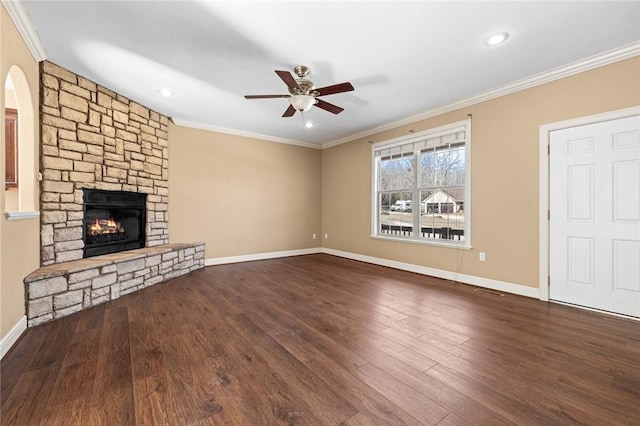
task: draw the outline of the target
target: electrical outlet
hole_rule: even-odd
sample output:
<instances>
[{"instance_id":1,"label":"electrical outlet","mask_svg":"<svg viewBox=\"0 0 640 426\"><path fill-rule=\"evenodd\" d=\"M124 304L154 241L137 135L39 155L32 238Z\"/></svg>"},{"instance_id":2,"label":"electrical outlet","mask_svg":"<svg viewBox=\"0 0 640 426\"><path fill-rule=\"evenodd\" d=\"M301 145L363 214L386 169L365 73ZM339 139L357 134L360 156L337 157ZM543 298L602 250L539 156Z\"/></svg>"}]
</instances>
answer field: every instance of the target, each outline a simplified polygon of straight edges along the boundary
<instances>
[{"instance_id":1,"label":"electrical outlet","mask_svg":"<svg viewBox=\"0 0 640 426\"><path fill-rule=\"evenodd\" d=\"M314 241L317 237L316 233L313 233L312 235L312 239L314 239Z\"/></svg>"},{"instance_id":2,"label":"electrical outlet","mask_svg":"<svg viewBox=\"0 0 640 426\"><path fill-rule=\"evenodd\" d=\"M480 252L479 255L479 260L482 262L486 261L486 256L484 252Z\"/></svg>"},{"instance_id":3,"label":"electrical outlet","mask_svg":"<svg viewBox=\"0 0 640 426\"><path fill-rule=\"evenodd\" d=\"M324 239L328 239L328 233L325 233L324 235Z\"/></svg>"}]
</instances>

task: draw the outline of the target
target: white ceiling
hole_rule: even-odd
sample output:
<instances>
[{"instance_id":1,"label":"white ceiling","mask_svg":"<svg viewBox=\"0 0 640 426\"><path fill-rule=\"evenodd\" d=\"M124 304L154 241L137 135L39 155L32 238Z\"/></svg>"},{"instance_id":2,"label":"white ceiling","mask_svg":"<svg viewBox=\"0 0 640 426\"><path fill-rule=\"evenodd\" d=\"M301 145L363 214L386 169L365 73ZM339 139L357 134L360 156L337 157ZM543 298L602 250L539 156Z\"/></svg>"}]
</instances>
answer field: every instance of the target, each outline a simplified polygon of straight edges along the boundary
<instances>
[{"instance_id":1,"label":"white ceiling","mask_svg":"<svg viewBox=\"0 0 640 426\"><path fill-rule=\"evenodd\" d=\"M334 143L401 120L615 49L640 41L640 1L501 2L297 1L73 1L69 2L49 0L20 2L46 53L47 59L167 115L179 123L226 131L262 135L270 139L318 145ZM311 67L310 79L319 87L350 81L356 91L322 98L346 109L339 116L314 107L305 115L316 127L305 129L299 113L289 119L280 117L288 106L287 99L245 100L244 94L287 94L286 87L273 70L290 70L299 63ZM496 31L507 31L511 37L500 46L485 46L482 40ZM166 87L176 94L167 99L157 92Z\"/></svg>"}]
</instances>

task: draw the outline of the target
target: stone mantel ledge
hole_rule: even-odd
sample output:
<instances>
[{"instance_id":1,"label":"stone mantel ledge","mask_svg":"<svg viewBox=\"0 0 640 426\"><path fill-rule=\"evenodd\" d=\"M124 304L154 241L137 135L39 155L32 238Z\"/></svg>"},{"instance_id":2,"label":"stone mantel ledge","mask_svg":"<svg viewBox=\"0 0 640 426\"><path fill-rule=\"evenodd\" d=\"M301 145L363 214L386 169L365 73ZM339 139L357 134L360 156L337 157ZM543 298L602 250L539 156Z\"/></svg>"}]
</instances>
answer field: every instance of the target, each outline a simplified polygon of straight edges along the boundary
<instances>
[{"instance_id":1,"label":"stone mantel ledge","mask_svg":"<svg viewBox=\"0 0 640 426\"><path fill-rule=\"evenodd\" d=\"M97 268L120 262L138 259L157 254L161 254L177 250L201 245L204 246L205 242L195 242L193 243L175 243L126 251L77 260L48 265L40 268L28 275L24 280L25 283L46 279Z\"/></svg>"},{"instance_id":2,"label":"stone mantel ledge","mask_svg":"<svg viewBox=\"0 0 640 426\"><path fill-rule=\"evenodd\" d=\"M43 266L29 275L24 280L27 299L26 307L28 326L35 326L114 299L119 297L202 268L205 263L204 242L167 244Z\"/></svg>"}]
</instances>

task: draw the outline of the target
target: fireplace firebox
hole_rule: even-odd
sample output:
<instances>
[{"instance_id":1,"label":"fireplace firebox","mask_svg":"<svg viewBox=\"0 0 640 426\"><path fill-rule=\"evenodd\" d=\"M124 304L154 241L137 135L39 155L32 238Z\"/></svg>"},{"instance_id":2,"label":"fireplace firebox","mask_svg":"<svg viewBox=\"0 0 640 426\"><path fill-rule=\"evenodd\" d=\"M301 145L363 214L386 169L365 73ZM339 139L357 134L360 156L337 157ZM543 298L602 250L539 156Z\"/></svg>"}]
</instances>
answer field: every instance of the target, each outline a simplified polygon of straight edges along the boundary
<instances>
[{"instance_id":1,"label":"fireplace firebox","mask_svg":"<svg viewBox=\"0 0 640 426\"><path fill-rule=\"evenodd\" d=\"M121 191L111 191L87 189L83 189L83 203L84 207L83 224L84 258L145 247L146 209L146 194Z\"/></svg>"}]
</instances>

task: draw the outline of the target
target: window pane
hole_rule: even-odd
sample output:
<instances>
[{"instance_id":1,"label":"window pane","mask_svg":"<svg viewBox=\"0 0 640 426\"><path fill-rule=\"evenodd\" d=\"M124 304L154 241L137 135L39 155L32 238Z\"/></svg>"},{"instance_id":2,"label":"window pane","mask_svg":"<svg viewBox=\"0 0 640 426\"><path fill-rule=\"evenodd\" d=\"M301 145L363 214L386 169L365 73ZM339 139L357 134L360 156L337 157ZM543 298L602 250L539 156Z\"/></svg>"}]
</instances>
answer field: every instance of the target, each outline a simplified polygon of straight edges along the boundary
<instances>
[{"instance_id":1,"label":"window pane","mask_svg":"<svg viewBox=\"0 0 640 426\"><path fill-rule=\"evenodd\" d=\"M399 191L397 192L385 192L379 194L379 226L378 233L386 235L412 236L413 220L412 192Z\"/></svg>"},{"instance_id":2,"label":"window pane","mask_svg":"<svg viewBox=\"0 0 640 426\"><path fill-rule=\"evenodd\" d=\"M464 185L465 173L465 156L464 145L458 145L456 146L422 151L420 154L420 187L433 187L457 185Z\"/></svg>"},{"instance_id":3,"label":"window pane","mask_svg":"<svg viewBox=\"0 0 640 426\"><path fill-rule=\"evenodd\" d=\"M392 156L382 157L379 162L379 190L383 191L407 189L411 189L415 185L415 181L413 167L413 154L399 154Z\"/></svg>"},{"instance_id":4,"label":"window pane","mask_svg":"<svg viewBox=\"0 0 640 426\"><path fill-rule=\"evenodd\" d=\"M446 239L458 241L464 241L464 227L465 223L464 206L464 186L457 187L449 187L441 189L432 189L420 191L421 205L420 224L421 228L420 237L424 238L439 239Z\"/></svg>"}]
</instances>

